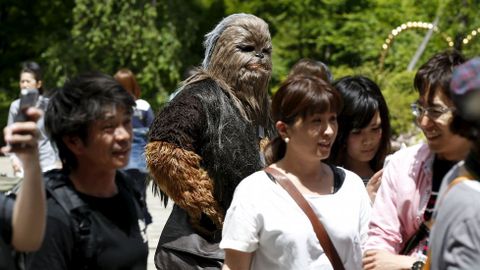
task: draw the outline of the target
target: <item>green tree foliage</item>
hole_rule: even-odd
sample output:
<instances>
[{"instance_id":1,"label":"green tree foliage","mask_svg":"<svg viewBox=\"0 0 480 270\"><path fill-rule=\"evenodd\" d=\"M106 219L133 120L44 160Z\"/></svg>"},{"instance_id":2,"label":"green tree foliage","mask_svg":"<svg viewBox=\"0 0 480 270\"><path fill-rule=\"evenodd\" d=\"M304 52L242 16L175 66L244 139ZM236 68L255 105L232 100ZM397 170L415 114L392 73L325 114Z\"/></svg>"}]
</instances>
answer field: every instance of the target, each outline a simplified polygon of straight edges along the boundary
<instances>
[{"instance_id":1,"label":"green tree foliage","mask_svg":"<svg viewBox=\"0 0 480 270\"><path fill-rule=\"evenodd\" d=\"M0 95L7 101L17 97L19 91L18 82L21 62L29 60L36 60L44 67L48 64L42 61L41 55L47 48L53 44L61 43L64 39L68 38L71 25L71 16L74 5L72 1L67 0L63 1L58 0L42 1L30 1L2 0L0 3ZM51 82L47 77L46 85L49 86Z\"/></svg>"},{"instance_id":2,"label":"green tree foliage","mask_svg":"<svg viewBox=\"0 0 480 270\"><path fill-rule=\"evenodd\" d=\"M8 111L11 101L18 97L19 91L19 84L18 84L21 62L29 60L35 60L45 67L46 63L42 61L40 56L45 49L52 44L57 43L69 35L69 29L71 14L73 7L73 1L67 0L34 1L20 0L0 0L0 127L3 127L7 121ZM43 82L47 87L51 85L49 80ZM3 136L0 136L0 144L3 144Z\"/></svg>"},{"instance_id":3,"label":"green tree foliage","mask_svg":"<svg viewBox=\"0 0 480 270\"><path fill-rule=\"evenodd\" d=\"M410 109L410 104L411 104L418 99L418 94L413 88L413 79L416 72L400 71L395 73L389 73L387 77L379 76L377 80L382 89L384 95L389 106L391 124L395 135L411 130L413 127L414 117Z\"/></svg>"},{"instance_id":4,"label":"green tree foliage","mask_svg":"<svg viewBox=\"0 0 480 270\"><path fill-rule=\"evenodd\" d=\"M76 0L73 12L73 23L70 38L59 44L54 44L45 51L42 57L49 60L50 64L47 72L58 79L59 86L67 77L80 72L91 70L101 71L113 75L119 68L126 67L131 69L136 75L142 90L142 95L156 104L162 103L167 98L168 90L176 84L179 79L180 58L176 57L180 49L180 45L168 16L158 16L156 4L149 1L136 0L128 1L112 1Z\"/></svg>"},{"instance_id":5,"label":"green tree foliage","mask_svg":"<svg viewBox=\"0 0 480 270\"><path fill-rule=\"evenodd\" d=\"M394 133L398 135L414 128L409 105L417 99L417 95L413 88L413 77L415 72L406 72L407 66L427 33L427 29L411 28L404 30L394 38L387 52L382 71L379 62L383 44L393 29L410 21L432 22L439 11L441 15L438 26L439 30L432 35L426 49L415 67L417 68L435 53L449 48L446 36L456 38L456 48L467 50L459 45L455 33L465 38L465 29L462 25L475 25L478 20L477 12L480 1L470 0L457 1L437 0L424 1L406 0L366 0L356 1L342 0L338 1L328 0L317 1L309 0L282 0L274 2L256 1L226 0L227 12L232 13L242 11L254 13L263 18L270 24L274 47L274 59L273 90L286 75L289 69L299 58L306 57L322 61L331 66L335 79L348 75L365 75L375 80L381 87L391 111ZM471 48L477 48L473 44L474 38L472 38ZM479 49L471 49L477 53ZM476 41L480 44L480 38Z\"/></svg>"},{"instance_id":6,"label":"green tree foliage","mask_svg":"<svg viewBox=\"0 0 480 270\"><path fill-rule=\"evenodd\" d=\"M173 92L187 69L200 64L203 57L203 37L223 17L236 12L253 13L269 23L273 41L273 71L271 87L273 93L293 65L300 58L307 57L325 62L332 70L335 78L355 74L361 74L371 77L380 85L385 95L392 114L392 125L396 134L404 133L413 128L409 105L417 98L413 88L413 72L404 71L427 33L425 29L409 28L392 38L382 68L379 61L383 45L393 29L409 21L432 22L439 14L438 31L432 35L424 52L414 68L417 68L435 53L447 49L446 35L452 37L455 48L460 49L469 57L477 55L480 50L480 30L473 34L472 30L480 28L480 18L477 14L480 6L480 0L429 0L425 1L407 0L284 0L272 1L250 0L187 0L183 1L163 0L106 0L102 1L84 0L47 0L43 1L13 0L0 0L0 79L0 100L6 104L18 94L18 74L20 62L30 59L38 61L44 68L47 88L59 87L66 78L84 70L98 70L112 75L120 67L128 67L136 73L142 88L143 95L157 110L165 102L169 93ZM467 43L462 40L470 36Z\"/></svg>"}]
</instances>

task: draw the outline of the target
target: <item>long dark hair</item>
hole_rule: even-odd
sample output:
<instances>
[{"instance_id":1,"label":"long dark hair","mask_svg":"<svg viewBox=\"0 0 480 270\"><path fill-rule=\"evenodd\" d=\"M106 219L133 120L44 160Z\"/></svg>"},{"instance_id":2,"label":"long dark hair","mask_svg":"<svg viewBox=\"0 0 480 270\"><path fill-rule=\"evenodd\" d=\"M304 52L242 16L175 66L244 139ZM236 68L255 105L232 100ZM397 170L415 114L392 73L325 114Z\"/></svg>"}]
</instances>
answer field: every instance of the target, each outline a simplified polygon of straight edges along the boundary
<instances>
[{"instance_id":1,"label":"long dark hair","mask_svg":"<svg viewBox=\"0 0 480 270\"><path fill-rule=\"evenodd\" d=\"M315 113L335 112L338 114L341 110L343 105L341 97L337 91L328 83L318 78L311 76L299 76L301 75L288 78L280 87L273 98L272 103L272 117L274 122L281 121L291 126L296 120L304 118ZM267 164L275 163L284 157L286 152L286 143L277 135L266 147L265 154Z\"/></svg>"},{"instance_id":2,"label":"long dark hair","mask_svg":"<svg viewBox=\"0 0 480 270\"><path fill-rule=\"evenodd\" d=\"M372 170L376 171L382 168L385 157L390 152L391 146L390 142L391 130L388 107L384 98L377 84L368 78L363 76L347 76L340 79L334 83L335 88L341 93L344 101L344 106L342 111L338 117L339 126L336 140L332 148L331 155L329 160L334 164L340 166L344 166L346 153L345 149L349 135L353 129L361 129L368 126L376 112L380 113L382 134L379 148L373 159L369 163Z\"/></svg>"}]
</instances>

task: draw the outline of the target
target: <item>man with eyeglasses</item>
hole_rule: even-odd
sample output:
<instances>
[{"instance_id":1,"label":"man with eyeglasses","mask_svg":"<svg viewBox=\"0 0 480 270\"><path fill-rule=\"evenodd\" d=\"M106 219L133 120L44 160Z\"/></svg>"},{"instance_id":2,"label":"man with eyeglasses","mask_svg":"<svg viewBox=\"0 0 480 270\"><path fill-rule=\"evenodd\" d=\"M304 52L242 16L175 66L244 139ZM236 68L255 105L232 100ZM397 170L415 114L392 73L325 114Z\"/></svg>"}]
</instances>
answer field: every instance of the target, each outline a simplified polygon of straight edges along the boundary
<instances>
[{"instance_id":1,"label":"man with eyeglasses","mask_svg":"<svg viewBox=\"0 0 480 270\"><path fill-rule=\"evenodd\" d=\"M446 51L435 55L419 68L414 80L414 85L419 94L419 98L416 103L412 104L412 111L416 118L416 123L423 133L427 142L398 151L393 155L384 170L380 187L373 208L369 231L369 238L365 247L363 263L365 269L421 269L427 253L429 231L431 218L440 185L444 176L455 163L465 158L470 148L470 142L466 139L451 132L449 126L453 118L454 105L451 98L450 89L450 81L454 67L461 64L465 61L462 55L455 51Z\"/></svg>"},{"instance_id":2,"label":"man with eyeglasses","mask_svg":"<svg viewBox=\"0 0 480 270\"><path fill-rule=\"evenodd\" d=\"M454 119L449 127L452 131L472 141L472 148L464 161L460 162L453 167L443 180L436 209L433 217L435 221L431 234L430 249L430 269L434 270L453 269L478 269L480 262L479 250L480 240L480 211L479 207L480 201L480 109L478 105L480 101L480 57L477 57L457 67L454 71L451 85L452 99L458 109L454 113Z\"/></svg>"}]
</instances>

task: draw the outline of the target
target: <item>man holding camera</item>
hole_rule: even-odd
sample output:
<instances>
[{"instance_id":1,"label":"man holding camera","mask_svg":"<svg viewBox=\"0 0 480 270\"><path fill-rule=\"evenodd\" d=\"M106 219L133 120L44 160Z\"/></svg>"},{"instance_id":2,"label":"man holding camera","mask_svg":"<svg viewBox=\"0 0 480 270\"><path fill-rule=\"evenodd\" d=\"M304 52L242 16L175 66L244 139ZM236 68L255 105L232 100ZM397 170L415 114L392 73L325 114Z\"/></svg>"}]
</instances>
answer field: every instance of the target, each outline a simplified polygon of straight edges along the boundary
<instances>
[{"instance_id":1,"label":"man holding camera","mask_svg":"<svg viewBox=\"0 0 480 270\"><path fill-rule=\"evenodd\" d=\"M45 127L52 142L57 146L63 166L61 170L52 170L45 174L48 197L47 201L48 211L47 225L45 241L39 251L28 257L27 269L47 269L51 270L68 269L146 269L148 250L143 212L145 206L140 193L134 186L129 178L118 170L128 164L132 138L132 127L131 123L132 109L135 103L131 95L120 86L112 77L98 73L89 73L74 77L52 95L45 117Z\"/></svg>"}]
</instances>

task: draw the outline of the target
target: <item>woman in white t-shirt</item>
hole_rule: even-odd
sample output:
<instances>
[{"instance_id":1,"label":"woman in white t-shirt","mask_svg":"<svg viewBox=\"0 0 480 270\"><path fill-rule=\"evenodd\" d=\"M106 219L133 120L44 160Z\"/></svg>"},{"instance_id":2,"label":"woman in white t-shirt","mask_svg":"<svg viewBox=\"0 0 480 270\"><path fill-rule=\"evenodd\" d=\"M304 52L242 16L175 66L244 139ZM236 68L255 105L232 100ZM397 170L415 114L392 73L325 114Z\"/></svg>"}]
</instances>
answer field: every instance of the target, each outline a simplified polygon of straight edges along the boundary
<instances>
[{"instance_id":1,"label":"woman in white t-shirt","mask_svg":"<svg viewBox=\"0 0 480 270\"><path fill-rule=\"evenodd\" d=\"M266 151L267 162L274 168L284 173L308 201L329 235L346 269L362 269L362 246L365 241L370 212L370 202L362 180L352 172L321 162L328 157L337 132L337 113L342 109L342 102L338 92L327 83L315 77L296 76L284 82L274 97L272 103L272 112L279 136L272 141ZM223 269L333 269L320 244L306 215L285 190L274 181L273 177L260 170L244 179L236 189L232 203L226 214L220 247L225 250L225 263Z\"/></svg>"}]
</instances>

